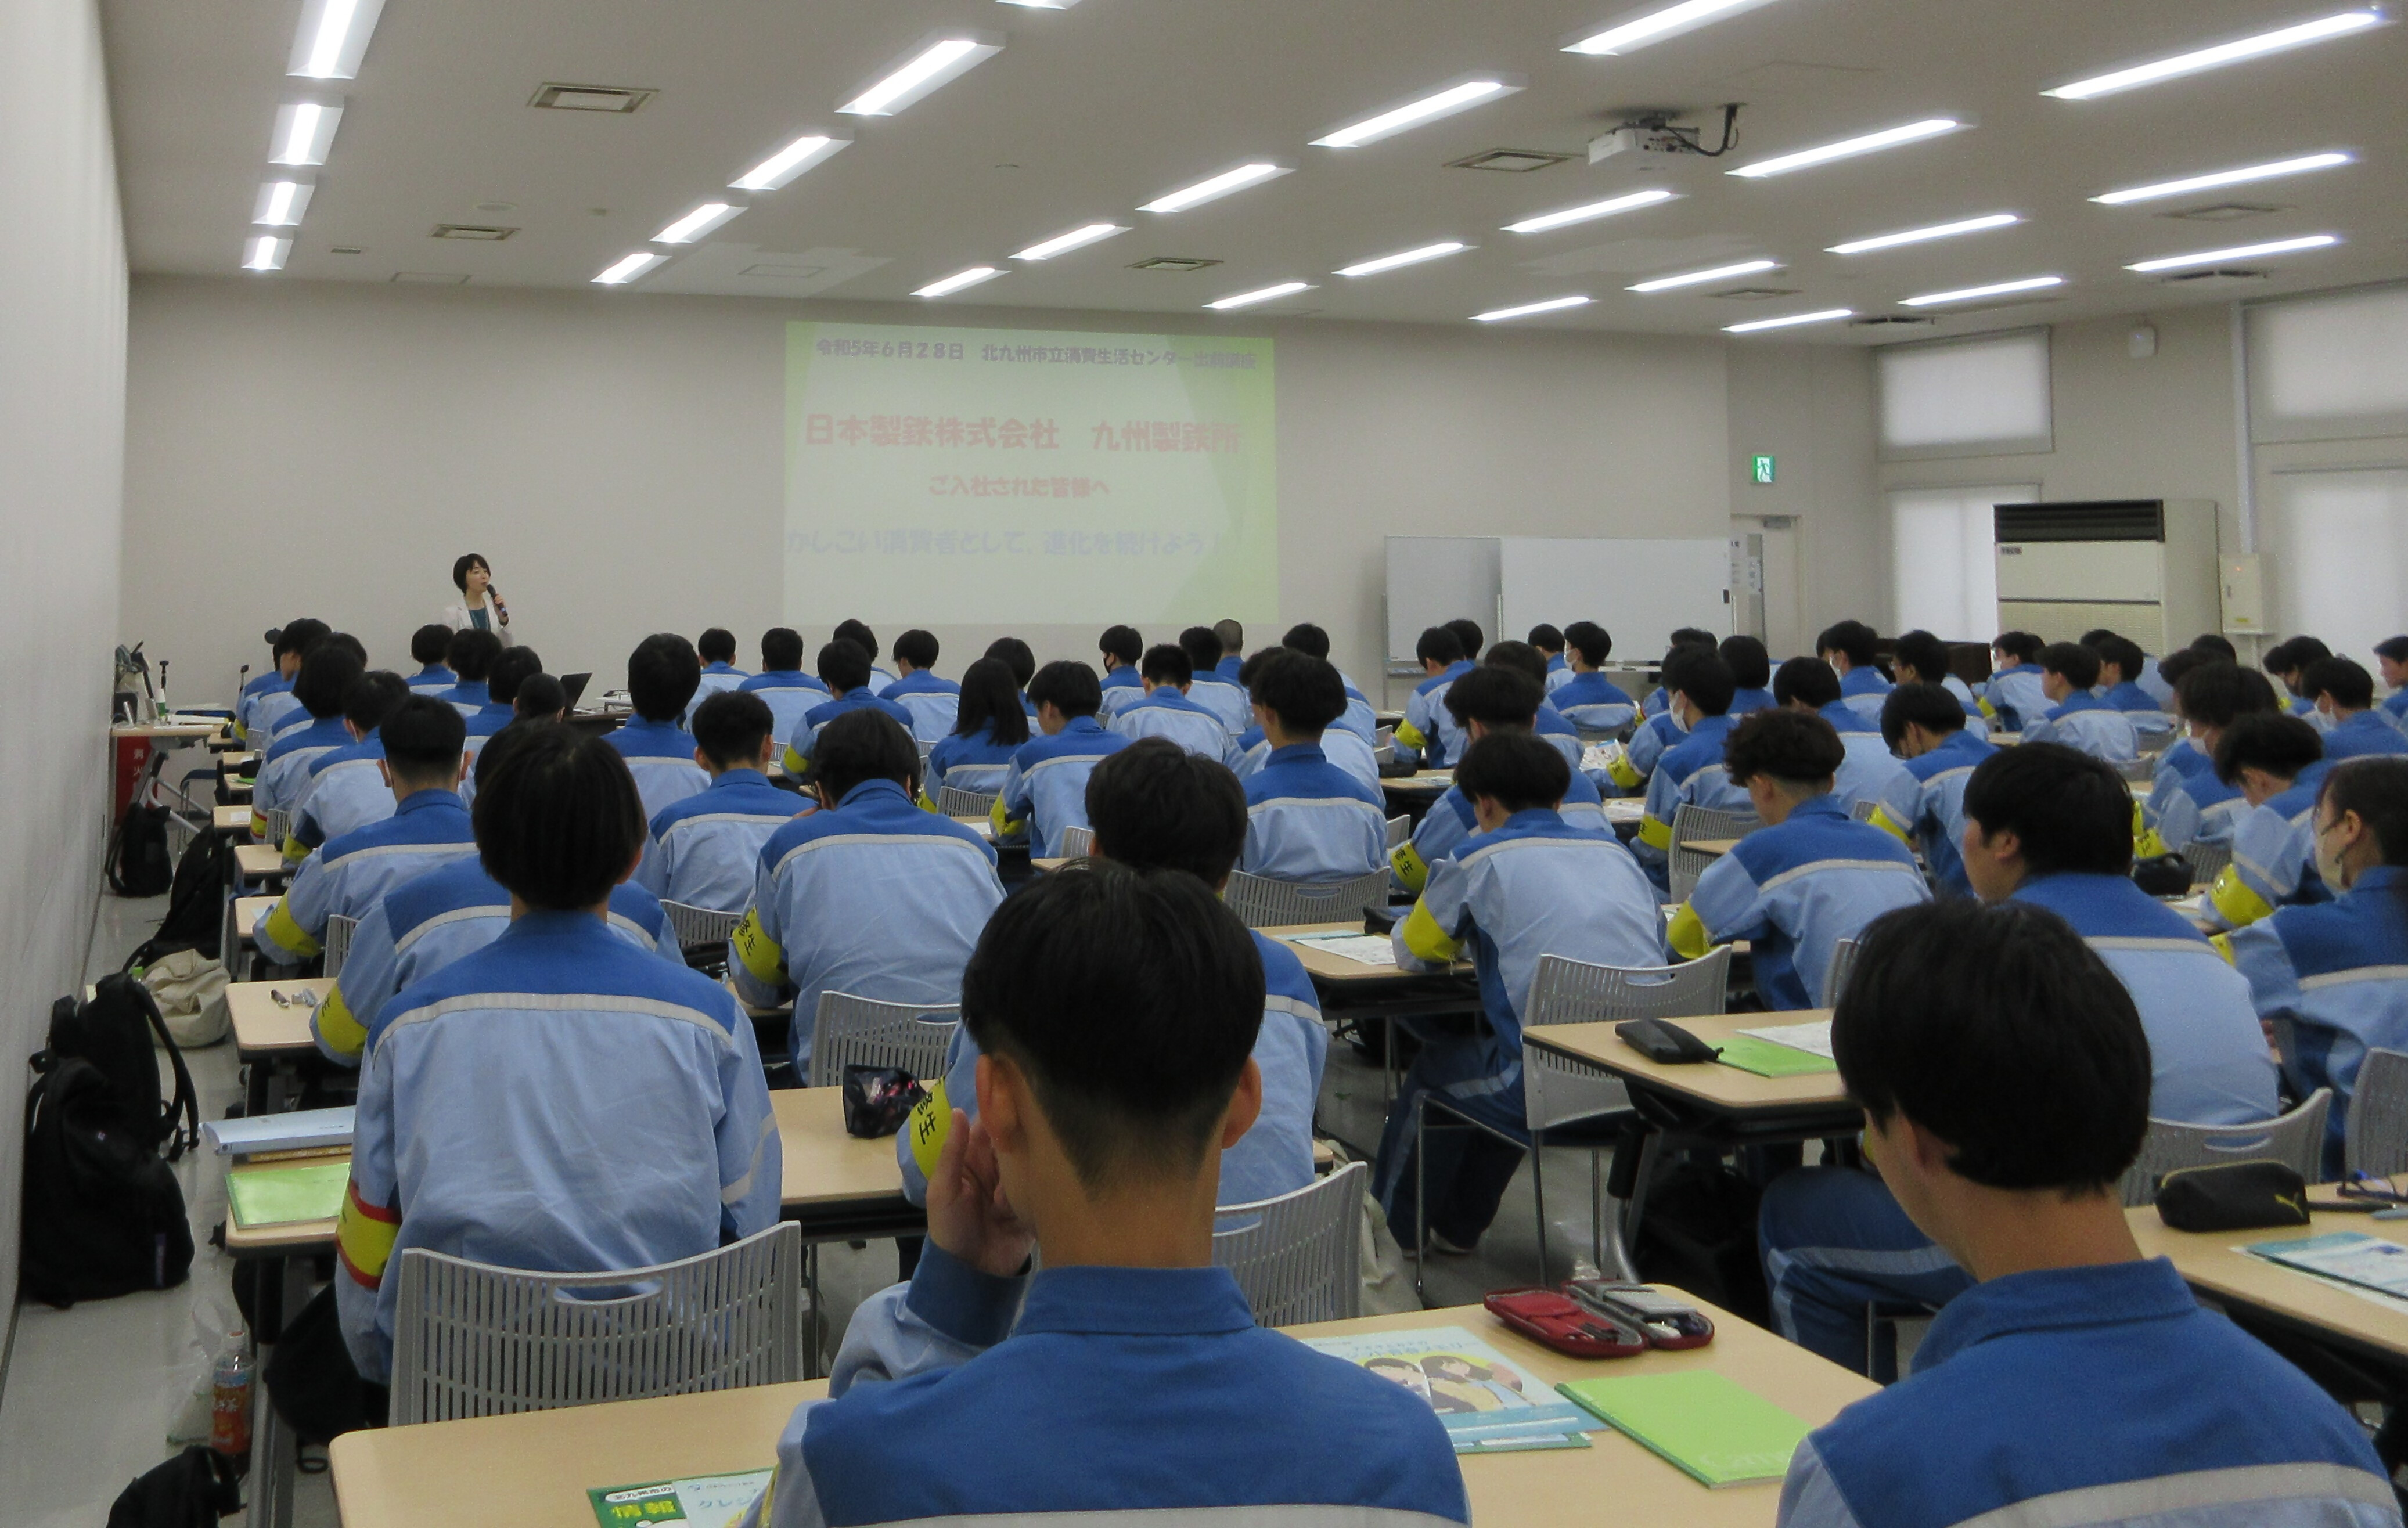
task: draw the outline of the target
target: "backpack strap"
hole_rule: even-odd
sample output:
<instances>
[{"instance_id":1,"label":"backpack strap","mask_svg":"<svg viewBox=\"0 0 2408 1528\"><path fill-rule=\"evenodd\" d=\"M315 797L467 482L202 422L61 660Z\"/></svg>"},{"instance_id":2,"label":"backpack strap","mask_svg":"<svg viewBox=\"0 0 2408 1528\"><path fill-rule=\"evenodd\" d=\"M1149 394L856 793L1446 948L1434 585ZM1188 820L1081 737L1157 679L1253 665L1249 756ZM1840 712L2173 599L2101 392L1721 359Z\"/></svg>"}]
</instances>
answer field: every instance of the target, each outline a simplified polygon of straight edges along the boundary
<instances>
[{"instance_id":1,"label":"backpack strap","mask_svg":"<svg viewBox=\"0 0 2408 1528\"><path fill-rule=\"evenodd\" d=\"M171 1162L179 1159L185 1150L197 1148L199 1137L196 1092L182 1053L166 1027L155 998L146 984L129 979L128 984L138 996L140 1006L157 1041L169 1056L175 1078L175 1092L164 1110L165 1159Z\"/></svg>"}]
</instances>

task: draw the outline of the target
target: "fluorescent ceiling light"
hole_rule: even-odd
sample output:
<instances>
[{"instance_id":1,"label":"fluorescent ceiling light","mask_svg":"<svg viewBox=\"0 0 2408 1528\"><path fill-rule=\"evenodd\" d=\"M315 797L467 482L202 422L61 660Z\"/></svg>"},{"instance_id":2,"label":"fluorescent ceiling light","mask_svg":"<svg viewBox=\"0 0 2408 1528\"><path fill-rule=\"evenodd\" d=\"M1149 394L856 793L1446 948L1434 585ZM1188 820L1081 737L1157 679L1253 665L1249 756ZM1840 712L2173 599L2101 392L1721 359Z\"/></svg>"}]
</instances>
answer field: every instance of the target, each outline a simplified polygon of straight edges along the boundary
<instances>
[{"instance_id":1,"label":"fluorescent ceiling light","mask_svg":"<svg viewBox=\"0 0 2408 1528\"><path fill-rule=\"evenodd\" d=\"M324 164L343 110L342 105L307 102L280 106L272 134L270 164L290 166L316 166Z\"/></svg>"},{"instance_id":2,"label":"fluorescent ceiling light","mask_svg":"<svg viewBox=\"0 0 2408 1528\"><path fill-rule=\"evenodd\" d=\"M1291 173L1294 166L1263 161L1244 164L1182 189L1171 192L1140 207L1140 212L1171 213L1205 204L1249 186Z\"/></svg>"},{"instance_id":3,"label":"fluorescent ceiling light","mask_svg":"<svg viewBox=\"0 0 2408 1528\"><path fill-rule=\"evenodd\" d=\"M652 237L654 243L680 245L695 243L747 209L743 205L709 201L661 230Z\"/></svg>"},{"instance_id":4,"label":"fluorescent ceiling light","mask_svg":"<svg viewBox=\"0 0 2408 1528\"><path fill-rule=\"evenodd\" d=\"M913 54L875 83L864 88L837 110L850 115L882 116L901 111L1003 50L1003 38L996 34L964 33L930 37Z\"/></svg>"},{"instance_id":5,"label":"fluorescent ceiling light","mask_svg":"<svg viewBox=\"0 0 2408 1528\"><path fill-rule=\"evenodd\" d=\"M1674 199L1677 193L1658 188L1634 193L1602 201L1582 205L1534 217L1504 227L1504 231L1521 234L1534 234L1609 216Z\"/></svg>"},{"instance_id":6,"label":"fluorescent ceiling light","mask_svg":"<svg viewBox=\"0 0 2408 1528\"><path fill-rule=\"evenodd\" d=\"M2306 22L2120 70L2041 92L2045 96L2072 100L2088 100L2380 26L2389 20L2381 9L2370 7L2341 12Z\"/></svg>"},{"instance_id":7,"label":"fluorescent ceiling light","mask_svg":"<svg viewBox=\"0 0 2408 1528\"><path fill-rule=\"evenodd\" d=\"M1926 294L1904 299L1903 306L1912 307L1936 306L2056 287L2064 284L2065 278L2052 275L2026 278L1971 288Z\"/></svg>"},{"instance_id":8,"label":"fluorescent ceiling light","mask_svg":"<svg viewBox=\"0 0 2408 1528\"><path fill-rule=\"evenodd\" d=\"M1623 19L1598 32L1564 45L1563 51L1597 56L1627 53L1766 4L1770 0L1684 0L1664 9Z\"/></svg>"},{"instance_id":9,"label":"fluorescent ceiling light","mask_svg":"<svg viewBox=\"0 0 2408 1528\"><path fill-rule=\"evenodd\" d=\"M1081 0L1000 0L1000 3L1029 8L1058 10L1065 10L1078 4Z\"/></svg>"},{"instance_id":10,"label":"fluorescent ceiling light","mask_svg":"<svg viewBox=\"0 0 2408 1528\"><path fill-rule=\"evenodd\" d=\"M2145 201L2353 164L2356 156L2346 152L2329 151L2266 164L2224 170L2176 180L2120 190L2091 198L2096 203L2114 206Z\"/></svg>"},{"instance_id":11,"label":"fluorescent ceiling light","mask_svg":"<svg viewBox=\"0 0 2408 1528\"><path fill-rule=\"evenodd\" d=\"M301 221L314 189L308 182L289 179L262 183L258 190L252 223L268 226L295 226Z\"/></svg>"},{"instance_id":12,"label":"fluorescent ceiling light","mask_svg":"<svg viewBox=\"0 0 2408 1528\"><path fill-rule=\"evenodd\" d=\"M1018 251L1012 258L1025 261L1039 262L1128 231L1127 226L1097 221L1074 229Z\"/></svg>"},{"instance_id":13,"label":"fluorescent ceiling light","mask_svg":"<svg viewBox=\"0 0 2408 1528\"><path fill-rule=\"evenodd\" d=\"M1489 322L1505 321L1586 305L1593 300L1587 295L1571 295L1472 315L1473 321Z\"/></svg>"},{"instance_id":14,"label":"fluorescent ceiling light","mask_svg":"<svg viewBox=\"0 0 2408 1528\"><path fill-rule=\"evenodd\" d=\"M2128 264L2124 268L2138 273L2147 273L2302 251L2339 245L2341 238L2329 234L2315 235L2251 245L2155 259Z\"/></svg>"},{"instance_id":15,"label":"fluorescent ceiling light","mask_svg":"<svg viewBox=\"0 0 2408 1528\"><path fill-rule=\"evenodd\" d=\"M355 76L381 10L383 0L306 0L288 63L288 75L320 79L350 79Z\"/></svg>"},{"instance_id":16,"label":"fluorescent ceiling light","mask_svg":"<svg viewBox=\"0 0 2408 1528\"><path fill-rule=\"evenodd\" d=\"M979 265L968 268L914 291L911 295L925 298L939 298L982 283L1005 274L1001 268L986 265Z\"/></svg>"},{"instance_id":17,"label":"fluorescent ceiling light","mask_svg":"<svg viewBox=\"0 0 2408 1528\"><path fill-rule=\"evenodd\" d=\"M848 136L816 132L798 137L729 184L734 189L764 192L781 189L809 170L851 144Z\"/></svg>"},{"instance_id":18,"label":"fluorescent ceiling light","mask_svg":"<svg viewBox=\"0 0 2408 1528\"><path fill-rule=\"evenodd\" d=\"M1288 281L1220 299L1204 305L1207 309L1224 310L1249 307L1312 289L1312 284L1301 281Z\"/></svg>"},{"instance_id":19,"label":"fluorescent ceiling light","mask_svg":"<svg viewBox=\"0 0 2408 1528\"><path fill-rule=\"evenodd\" d=\"M1837 321L1854 317L1853 309L1837 308L1746 321L1725 326L1724 333L1742 334Z\"/></svg>"},{"instance_id":20,"label":"fluorescent ceiling light","mask_svg":"<svg viewBox=\"0 0 2408 1528\"><path fill-rule=\"evenodd\" d=\"M1735 168L1726 173L1742 178L1763 178L1771 177L1956 132L1972 125L1957 119L1942 117L1928 119Z\"/></svg>"},{"instance_id":21,"label":"fluorescent ceiling light","mask_svg":"<svg viewBox=\"0 0 2408 1528\"><path fill-rule=\"evenodd\" d=\"M272 272L282 269L293 240L270 236L261 236L246 240L242 269L257 272Z\"/></svg>"},{"instance_id":22,"label":"fluorescent ceiling light","mask_svg":"<svg viewBox=\"0 0 2408 1528\"><path fill-rule=\"evenodd\" d=\"M1779 263L1770 259L1759 259L1709 269L1656 278L1632 285L1625 290L1645 293L1691 286L1779 268Z\"/></svg>"},{"instance_id":23,"label":"fluorescent ceiling light","mask_svg":"<svg viewBox=\"0 0 2408 1528\"><path fill-rule=\"evenodd\" d=\"M2023 221L2015 214L1998 213L1946 223L1869 237L1828 248L1828 252L1849 255L1949 237L2012 225Z\"/></svg>"},{"instance_id":24,"label":"fluorescent ceiling light","mask_svg":"<svg viewBox=\"0 0 2408 1528\"><path fill-rule=\"evenodd\" d=\"M1527 81L1516 75L1494 74L1469 78L1444 87L1431 94L1402 104L1312 141L1317 146L1340 149L1365 146L1417 126L1522 90Z\"/></svg>"},{"instance_id":25,"label":"fluorescent ceiling light","mask_svg":"<svg viewBox=\"0 0 2408 1528\"><path fill-rule=\"evenodd\" d=\"M593 278L595 284L618 285L629 283L666 261L668 256L650 251L639 251L627 255Z\"/></svg>"},{"instance_id":26,"label":"fluorescent ceiling light","mask_svg":"<svg viewBox=\"0 0 2408 1528\"><path fill-rule=\"evenodd\" d=\"M1369 276L1447 256L1471 249L1471 245L1459 241L1444 241L1359 263L1335 271L1336 276L1351 278Z\"/></svg>"}]
</instances>

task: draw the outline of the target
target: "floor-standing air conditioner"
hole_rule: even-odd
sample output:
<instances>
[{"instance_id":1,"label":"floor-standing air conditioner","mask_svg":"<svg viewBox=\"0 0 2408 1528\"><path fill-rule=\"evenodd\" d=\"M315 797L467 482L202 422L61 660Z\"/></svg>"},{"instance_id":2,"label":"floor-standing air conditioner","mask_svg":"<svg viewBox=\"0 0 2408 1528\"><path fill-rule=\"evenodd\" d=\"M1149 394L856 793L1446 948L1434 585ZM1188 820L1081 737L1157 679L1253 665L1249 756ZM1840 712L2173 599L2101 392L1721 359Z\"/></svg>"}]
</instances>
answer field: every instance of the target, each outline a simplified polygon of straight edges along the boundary
<instances>
[{"instance_id":1,"label":"floor-standing air conditioner","mask_svg":"<svg viewBox=\"0 0 2408 1528\"><path fill-rule=\"evenodd\" d=\"M2000 628L2031 631L2050 642L2077 640L2087 630L2107 627L2159 655L2186 647L2200 634L2221 630L2216 505L2203 500L2000 504L1994 510Z\"/></svg>"}]
</instances>

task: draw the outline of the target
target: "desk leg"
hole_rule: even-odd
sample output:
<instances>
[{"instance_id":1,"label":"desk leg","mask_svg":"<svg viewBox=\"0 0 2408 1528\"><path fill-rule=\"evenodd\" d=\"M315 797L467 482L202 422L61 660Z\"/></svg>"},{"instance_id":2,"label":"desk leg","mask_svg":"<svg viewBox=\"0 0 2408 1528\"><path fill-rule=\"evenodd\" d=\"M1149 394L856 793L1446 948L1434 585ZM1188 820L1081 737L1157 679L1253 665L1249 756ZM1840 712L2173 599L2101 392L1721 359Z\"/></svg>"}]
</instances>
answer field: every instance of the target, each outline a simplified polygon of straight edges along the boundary
<instances>
[{"instance_id":1,"label":"desk leg","mask_svg":"<svg viewBox=\"0 0 2408 1528\"><path fill-rule=\"evenodd\" d=\"M1631 1195L1622 1209L1622 1258L1627 1264L1634 1258L1644 1207L1659 1160L1663 1137L1661 1131L1651 1129L1644 1135Z\"/></svg>"},{"instance_id":2,"label":"desk leg","mask_svg":"<svg viewBox=\"0 0 2408 1528\"><path fill-rule=\"evenodd\" d=\"M804 1375L809 1380L826 1378L823 1358L824 1344L824 1320L819 1264L819 1246L816 1242L807 1245L805 1272L807 1294L810 1306L805 1333Z\"/></svg>"},{"instance_id":3,"label":"desk leg","mask_svg":"<svg viewBox=\"0 0 2408 1528\"><path fill-rule=\"evenodd\" d=\"M280 1335L294 1270L291 1260L279 1258L263 1263L255 1308L258 1330L252 1334L255 1356L252 1458L249 1479L248 1528L290 1528L297 1463L296 1441L277 1416L267 1393L265 1372L276 1336ZM262 1342L261 1333L273 1335Z\"/></svg>"}]
</instances>

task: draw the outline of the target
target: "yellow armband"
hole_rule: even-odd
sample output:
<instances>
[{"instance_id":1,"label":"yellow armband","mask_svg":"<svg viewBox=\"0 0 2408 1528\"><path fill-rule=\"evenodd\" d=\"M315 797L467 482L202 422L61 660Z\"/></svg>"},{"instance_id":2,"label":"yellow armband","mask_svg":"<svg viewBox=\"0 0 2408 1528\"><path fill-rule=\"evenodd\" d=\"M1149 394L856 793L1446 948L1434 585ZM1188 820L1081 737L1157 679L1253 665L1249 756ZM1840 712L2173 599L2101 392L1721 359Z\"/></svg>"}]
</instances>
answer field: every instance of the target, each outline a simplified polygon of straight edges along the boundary
<instances>
[{"instance_id":1,"label":"yellow armband","mask_svg":"<svg viewBox=\"0 0 2408 1528\"><path fill-rule=\"evenodd\" d=\"M1650 814L1643 817L1638 832L1639 839L1652 848L1668 852L1671 845L1671 825Z\"/></svg>"},{"instance_id":2,"label":"yellow armband","mask_svg":"<svg viewBox=\"0 0 2408 1528\"><path fill-rule=\"evenodd\" d=\"M364 1056L368 1033L349 1010L338 981L313 1012L311 1026L313 1034L324 1050L354 1064Z\"/></svg>"},{"instance_id":3,"label":"yellow armband","mask_svg":"<svg viewBox=\"0 0 2408 1528\"><path fill-rule=\"evenodd\" d=\"M1400 721L1395 729L1394 735L1396 742L1417 750L1425 749L1428 746L1428 739L1411 721Z\"/></svg>"},{"instance_id":4,"label":"yellow armband","mask_svg":"<svg viewBox=\"0 0 2408 1528\"><path fill-rule=\"evenodd\" d=\"M289 896L280 899L270 910L262 928L263 934L279 947L304 960L320 953L321 942L301 927L291 914Z\"/></svg>"},{"instance_id":5,"label":"yellow armband","mask_svg":"<svg viewBox=\"0 0 2408 1528\"><path fill-rule=\"evenodd\" d=\"M1443 930L1429 912L1425 902L1417 900L1403 927L1406 948L1416 958L1434 964L1448 964L1456 959L1460 950L1459 943Z\"/></svg>"},{"instance_id":6,"label":"yellow armband","mask_svg":"<svg viewBox=\"0 0 2408 1528\"><path fill-rule=\"evenodd\" d=\"M1430 868L1409 841L1393 850L1390 857L1390 865L1398 881L1408 890L1417 893L1426 886Z\"/></svg>"},{"instance_id":7,"label":"yellow armband","mask_svg":"<svg viewBox=\"0 0 2408 1528\"><path fill-rule=\"evenodd\" d=\"M1668 940L1673 952L1684 960L1696 960L1703 957L1713 947L1711 935L1691 904L1684 902L1670 923L1668 932Z\"/></svg>"},{"instance_id":8,"label":"yellow armband","mask_svg":"<svg viewBox=\"0 0 2408 1528\"><path fill-rule=\"evenodd\" d=\"M1637 790L1644 781L1644 778L1638 771L1629 759L1627 747L1617 745L1607 760L1606 768L1609 777L1618 788L1627 791Z\"/></svg>"},{"instance_id":9,"label":"yellow armband","mask_svg":"<svg viewBox=\"0 0 2408 1528\"><path fill-rule=\"evenodd\" d=\"M393 1207L371 1205L362 1197L355 1178L348 1183L338 1217L337 1249L342 1264L356 1282L372 1290L379 1287L396 1243L401 1217Z\"/></svg>"},{"instance_id":10,"label":"yellow armband","mask_svg":"<svg viewBox=\"0 0 2408 1528\"><path fill-rule=\"evenodd\" d=\"M2209 904L2235 929L2246 926L2271 915L2273 907L2243 880L2237 865L2228 865L2218 876L2209 893Z\"/></svg>"},{"instance_id":11,"label":"yellow armband","mask_svg":"<svg viewBox=\"0 0 2408 1528\"><path fill-rule=\"evenodd\" d=\"M926 1095L914 1108L905 1126L914 1162L925 1180L934 1180L943 1147L949 1135L953 1111L945 1078L939 1076L928 1088Z\"/></svg>"},{"instance_id":12,"label":"yellow armband","mask_svg":"<svg viewBox=\"0 0 2408 1528\"><path fill-rule=\"evenodd\" d=\"M763 931L756 907L749 910L730 938L730 945L749 974L764 985L774 987L783 983L786 974L782 947Z\"/></svg>"},{"instance_id":13,"label":"yellow armband","mask_svg":"<svg viewBox=\"0 0 2408 1528\"><path fill-rule=\"evenodd\" d=\"M1890 814L1885 806L1877 806L1871 820L1872 824L1888 833L1909 847L1913 846L1911 828L1898 822Z\"/></svg>"}]
</instances>

